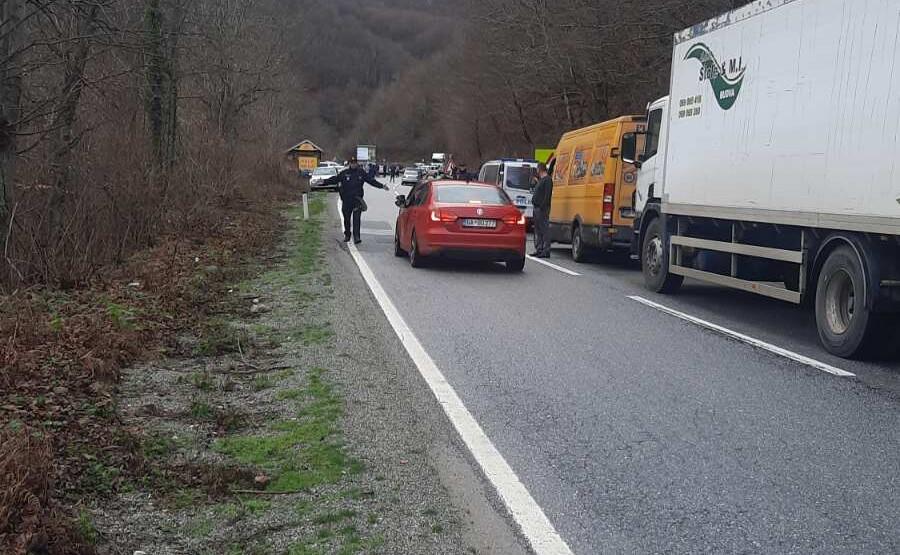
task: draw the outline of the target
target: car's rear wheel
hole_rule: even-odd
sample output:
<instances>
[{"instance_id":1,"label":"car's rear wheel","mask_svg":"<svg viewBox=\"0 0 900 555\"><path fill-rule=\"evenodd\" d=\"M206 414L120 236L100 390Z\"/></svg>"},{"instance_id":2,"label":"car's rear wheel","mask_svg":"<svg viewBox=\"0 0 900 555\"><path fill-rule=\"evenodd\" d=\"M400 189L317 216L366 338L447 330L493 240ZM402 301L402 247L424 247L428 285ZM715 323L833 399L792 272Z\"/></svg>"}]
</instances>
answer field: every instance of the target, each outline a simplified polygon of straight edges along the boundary
<instances>
[{"instance_id":1,"label":"car's rear wheel","mask_svg":"<svg viewBox=\"0 0 900 555\"><path fill-rule=\"evenodd\" d=\"M419 248L418 242L414 231L411 240L411 248L409 252L409 256L410 264L413 268L420 268L424 267L426 260L424 256L420 253Z\"/></svg>"},{"instance_id":2,"label":"car's rear wheel","mask_svg":"<svg viewBox=\"0 0 900 555\"><path fill-rule=\"evenodd\" d=\"M582 263L586 261L587 253L582 234L582 228L579 224L575 224L572 234L572 254L573 260L577 263Z\"/></svg>"},{"instance_id":3,"label":"car's rear wheel","mask_svg":"<svg viewBox=\"0 0 900 555\"><path fill-rule=\"evenodd\" d=\"M394 255L397 257L402 257L407 254L402 248L400 243L399 234L399 227L395 230L394 245Z\"/></svg>"},{"instance_id":4,"label":"car's rear wheel","mask_svg":"<svg viewBox=\"0 0 900 555\"><path fill-rule=\"evenodd\" d=\"M526 258L524 255L523 257L514 259L507 260L505 263L506 270L510 273L519 273L523 271L526 263Z\"/></svg>"}]
</instances>

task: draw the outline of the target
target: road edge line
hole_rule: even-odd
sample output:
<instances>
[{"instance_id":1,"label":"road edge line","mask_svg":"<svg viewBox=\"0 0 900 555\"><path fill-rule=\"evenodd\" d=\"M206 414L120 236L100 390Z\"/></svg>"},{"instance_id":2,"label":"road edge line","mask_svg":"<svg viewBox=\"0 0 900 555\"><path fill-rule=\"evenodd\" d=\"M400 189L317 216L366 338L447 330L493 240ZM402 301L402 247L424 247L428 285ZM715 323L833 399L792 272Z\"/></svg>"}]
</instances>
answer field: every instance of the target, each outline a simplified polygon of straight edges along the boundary
<instances>
[{"instance_id":1,"label":"road edge line","mask_svg":"<svg viewBox=\"0 0 900 555\"><path fill-rule=\"evenodd\" d=\"M539 258L528 255L527 254L527 258L532 261L543 265L553 269L570 276L579 277L583 276L581 274Z\"/></svg>"},{"instance_id":2,"label":"road edge line","mask_svg":"<svg viewBox=\"0 0 900 555\"><path fill-rule=\"evenodd\" d=\"M851 378L857 375L831 365L738 332L665 306L639 296L632 295L627 298L649 307L691 323L777 355L813 368L839 377Z\"/></svg>"},{"instance_id":3,"label":"road edge line","mask_svg":"<svg viewBox=\"0 0 900 555\"><path fill-rule=\"evenodd\" d=\"M536 555L573 555L572 551L558 533L541 508L469 411L400 314L355 245L349 244L349 251L368 286L404 347L454 427L515 521Z\"/></svg>"}]
</instances>

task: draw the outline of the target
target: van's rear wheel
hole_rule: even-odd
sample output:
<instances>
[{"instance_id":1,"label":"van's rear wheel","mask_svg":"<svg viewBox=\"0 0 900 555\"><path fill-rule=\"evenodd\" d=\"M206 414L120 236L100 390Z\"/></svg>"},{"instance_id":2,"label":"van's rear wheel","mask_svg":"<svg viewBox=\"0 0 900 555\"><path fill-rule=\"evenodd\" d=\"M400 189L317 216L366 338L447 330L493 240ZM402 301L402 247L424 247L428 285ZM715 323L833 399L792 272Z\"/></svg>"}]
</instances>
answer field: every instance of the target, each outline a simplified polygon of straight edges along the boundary
<instances>
[{"instance_id":1,"label":"van's rear wheel","mask_svg":"<svg viewBox=\"0 0 900 555\"><path fill-rule=\"evenodd\" d=\"M897 351L897 314L878 314L871 311L866 300L866 270L856 251L847 245L837 248L826 259L818 278L815 303L817 328L822 345L832 354L846 358L858 358L883 356Z\"/></svg>"},{"instance_id":2,"label":"van's rear wheel","mask_svg":"<svg viewBox=\"0 0 900 555\"><path fill-rule=\"evenodd\" d=\"M652 221L647 228L642 250L642 270L646 286L649 290L659 293L674 293L680 288L684 277L669 273L669 246L664 233L663 223L661 217Z\"/></svg>"},{"instance_id":3,"label":"van's rear wheel","mask_svg":"<svg viewBox=\"0 0 900 555\"><path fill-rule=\"evenodd\" d=\"M587 254L582 233L582 226L575 223L572 234L572 258L577 263L581 263L586 262Z\"/></svg>"}]
</instances>

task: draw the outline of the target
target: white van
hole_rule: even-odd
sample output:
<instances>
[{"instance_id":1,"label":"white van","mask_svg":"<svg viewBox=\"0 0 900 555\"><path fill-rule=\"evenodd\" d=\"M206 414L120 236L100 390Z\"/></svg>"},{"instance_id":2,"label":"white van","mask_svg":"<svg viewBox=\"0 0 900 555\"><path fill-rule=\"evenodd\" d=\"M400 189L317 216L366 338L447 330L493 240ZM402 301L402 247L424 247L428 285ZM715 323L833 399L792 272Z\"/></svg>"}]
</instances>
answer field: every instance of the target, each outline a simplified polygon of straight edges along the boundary
<instances>
[{"instance_id":1,"label":"white van","mask_svg":"<svg viewBox=\"0 0 900 555\"><path fill-rule=\"evenodd\" d=\"M522 159L502 159L486 162L482 167L478 176L478 181L496 185L502 188L525 215L529 223L533 216L532 193L533 184L532 182L537 173L538 162L534 160Z\"/></svg>"}]
</instances>

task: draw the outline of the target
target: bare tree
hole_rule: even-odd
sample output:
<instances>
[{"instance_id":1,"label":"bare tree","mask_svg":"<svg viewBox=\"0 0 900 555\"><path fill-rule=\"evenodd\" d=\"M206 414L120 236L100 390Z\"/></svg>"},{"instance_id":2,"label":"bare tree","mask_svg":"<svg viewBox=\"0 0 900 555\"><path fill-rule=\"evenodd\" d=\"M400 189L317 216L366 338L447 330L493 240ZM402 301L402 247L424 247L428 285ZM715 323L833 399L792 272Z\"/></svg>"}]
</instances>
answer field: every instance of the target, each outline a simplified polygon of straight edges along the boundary
<instances>
[{"instance_id":1,"label":"bare tree","mask_svg":"<svg viewBox=\"0 0 900 555\"><path fill-rule=\"evenodd\" d=\"M78 110L84 88L86 67L93 48L94 34L97 29L101 4L97 2L72 2L66 11L51 19L53 39L62 46L53 49L61 61L63 72L50 128L49 150L51 158L51 187L48 224L49 249L59 248L64 232L65 201L73 184L73 150L78 139L75 129Z\"/></svg>"},{"instance_id":2,"label":"bare tree","mask_svg":"<svg viewBox=\"0 0 900 555\"><path fill-rule=\"evenodd\" d=\"M0 236L3 240L2 248L6 249L13 199L13 181L15 174L16 148L16 125L19 118L19 105L21 93L21 77L17 53L21 31L22 0L6 0L0 4Z\"/></svg>"}]
</instances>

